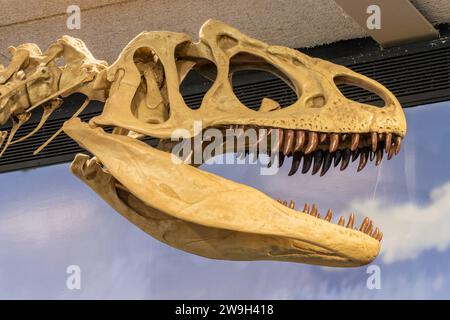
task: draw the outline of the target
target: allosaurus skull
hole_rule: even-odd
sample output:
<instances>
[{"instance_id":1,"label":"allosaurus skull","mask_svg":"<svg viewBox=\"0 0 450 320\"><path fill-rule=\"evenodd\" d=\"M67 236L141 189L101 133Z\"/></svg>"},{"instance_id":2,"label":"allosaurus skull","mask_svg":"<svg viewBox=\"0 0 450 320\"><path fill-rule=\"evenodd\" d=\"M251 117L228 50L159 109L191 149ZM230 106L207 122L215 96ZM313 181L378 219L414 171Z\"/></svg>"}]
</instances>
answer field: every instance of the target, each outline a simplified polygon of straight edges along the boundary
<instances>
[{"instance_id":1,"label":"allosaurus skull","mask_svg":"<svg viewBox=\"0 0 450 320\"><path fill-rule=\"evenodd\" d=\"M277 136L271 148L282 156L293 156L291 174L295 173L303 160L302 171L325 174L333 162L345 170L351 158L360 158L358 171L364 168L369 158L380 162L384 152L390 157L399 152L402 139L406 132L406 122L401 106L392 93L375 81L336 64L309 57L295 50L279 46L271 46L246 36L222 22L209 20L201 28L199 41L194 43L186 34L167 32L143 32L130 42L113 65L98 70L93 78L81 87L88 96L105 101L103 113L84 124L75 117L64 124L63 131L96 157L78 155L70 167L73 172L127 219L155 238L176 248L209 258L236 260L277 260L333 266L359 266L369 263L378 255L382 234L367 217L357 230L354 226L354 215L350 216L346 225L343 217L334 225L331 210L321 218L316 206L305 205L303 213L295 210L295 205L275 200L255 189L200 170L185 163L174 162L167 143L175 130L184 129L190 138L196 136L195 121L201 121L203 128L223 129L238 126L242 129L270 129L266 135ZM259 69L271 72L283 79L297 94L297 102L283 108L274 100L264 99L259 110L253 110L240 102L233 92L230 76L239 69ZM198 110L187 106L180 92L180 83L192 69L214 78L214 83L205 95ZM337 87L339 83L355 84L377 94L384 102L384 106L378 107L346 99ZM160 147L154 148L140 140L145 137L160 138ZM114 127L113 133L106 133L104 127Z\"/></svg>"}]
</instances>

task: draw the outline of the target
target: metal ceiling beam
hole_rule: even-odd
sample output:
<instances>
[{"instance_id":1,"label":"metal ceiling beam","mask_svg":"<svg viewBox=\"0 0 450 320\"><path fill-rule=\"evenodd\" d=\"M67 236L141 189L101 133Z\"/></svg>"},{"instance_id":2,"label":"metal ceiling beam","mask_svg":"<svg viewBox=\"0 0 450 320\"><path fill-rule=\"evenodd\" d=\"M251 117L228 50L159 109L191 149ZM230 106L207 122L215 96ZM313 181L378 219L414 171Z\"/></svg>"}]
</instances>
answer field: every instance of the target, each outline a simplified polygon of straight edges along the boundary
<instances>
[{"instance_id":1,"label":"metal ceiling beam","mask_svg":"<svg viewBox=\"0 0 450 320\"><path fill-rule=\"evenodd\" d=\"M365 30L375 40L383 47L389 47L412 42L434 39L439 36L438 32L424 16L413 6L409 0L334 0L338 5Z\"/></svg>"}]
</instances>

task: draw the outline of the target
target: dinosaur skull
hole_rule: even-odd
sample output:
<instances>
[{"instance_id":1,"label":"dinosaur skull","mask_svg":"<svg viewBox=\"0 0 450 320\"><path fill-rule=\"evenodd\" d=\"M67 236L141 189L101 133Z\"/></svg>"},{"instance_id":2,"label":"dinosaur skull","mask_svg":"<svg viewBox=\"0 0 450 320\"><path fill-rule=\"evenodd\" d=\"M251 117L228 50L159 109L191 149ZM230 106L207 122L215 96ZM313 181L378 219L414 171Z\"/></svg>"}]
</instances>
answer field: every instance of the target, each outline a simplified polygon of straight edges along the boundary
<instances>
[{"instance_id":1,"label":"dinosaur skull","mask_svg":"<svg viewBox=\"0 0 450 320\"><path fill-rule=\"evenodd\" d=\"M400 104L388 90L375 81L335 64L306 56L293 49L269 45L244 35L237 30L219 21L210 20L201 27L199 42L194 43L187 35L169 32L144 32L131 41L114 64L106 70L105 81L110 82L110 90L102 114L92 119L88 125L74 119L65 123L63 130L96 158L78 156L72 166L72 171L129 220L157 239L182 250L215 259L248 260L281 260L333 266L357 266L369 263L378 255L382 233L366 218L358 230L354 228L354 216L345 225L342 217L337 224L330 223L331 212L321 219L315 206L303 209L306 214L294 210L293 205L283 204L252 188L205 172L183 163L174 163L169 153L151 147L135 138L146 136L169 140L175 129L185 129L191 137L195 136L194 121L202 121L204 128L221 128L238 125L245 128L276 128L281 155L294 156L293 166L298 168L302 158L307 172L313 161L315 172L322 167L322 173L326 172L333 160L345 168L351 155L361 156L360 168L364 167L368 158L381 158L385 149L389 158L399 151L401 141L406 132L405 118ZM258 111L243 105L234 94L230 80L232 73L245 68L268 70L283 78L297 93L298 100L290 106L283 108L266 98ZM193 68L215 77L214 83L204 97L199 109L191 109L185 103L179 89L184 76ZM384 100L384 107L377 107L344 98L337 87L338 83L354 84L375 92ZM104 133L102 127L116 127L113 134Z\"/></svg>"}]
</instances>

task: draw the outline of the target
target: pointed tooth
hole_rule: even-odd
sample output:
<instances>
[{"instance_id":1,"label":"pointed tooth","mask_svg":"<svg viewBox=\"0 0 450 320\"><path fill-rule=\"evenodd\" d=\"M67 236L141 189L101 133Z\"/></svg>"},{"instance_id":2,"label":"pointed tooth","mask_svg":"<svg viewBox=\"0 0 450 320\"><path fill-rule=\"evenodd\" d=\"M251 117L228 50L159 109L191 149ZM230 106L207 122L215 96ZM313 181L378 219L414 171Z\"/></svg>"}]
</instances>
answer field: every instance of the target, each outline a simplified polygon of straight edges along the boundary
<instances>
[{"instance_id":1,"label":"pointed tooth","mask_svg":"<svg viewBox=\"0 0 450 320\"><path fill-rule=\"evenodd\" d=\"M341 150L337 150L335 153L334 162L334 167L338 167L337 166L340 162L342 158L342 152Z\"/></svg>"},{"instance_id":2,"label":"pointed tooth","mask_svg":"<svg viewBox=\"0 0 450 320\"><path fill-rule=\"evenodd\" d=\"M355 149L357 150L352 151L352 162L353 162L357 159L360 154L360 149Z\"/></svg>"},{"instance_id":3,"label":"pointed tooth","mask_svg":"<svg viewBox=\"0 0 450 320\"><path fill-rule=\"evenodd\" d=\"M383 156L383 151L382 149L378 149L376 153L376 166L377 166L381 163Z\"/></svg>"},{"instance_id":4,"label":"pointed tooth","mask_svg":"<svg viewBox=\"0 0 450 320\"><path fill-rule=\"evenodd\" d=\"M322 165L323 159L323 154L321 150L316 150L314 154L314 162L313 166L312 175L315 175L320 169Z\"/></svg>"},{"instance_id":5,"label":"pointed tooth","mask_svg":"<svg viewBox=\"0 0 450 320\"><path fill-rule=\"evenodd\" d=\"M395 151L393 147L392 146L389 150L387 159L390 160L391 160L393 156Z\"/></svg>"},{"instance_id":6,"label":"pointed tooth","mask_svg":"<svg viewBox=\"0 0 450 320\"><path fill-rule=\"evenodd\" d=\"M318 220L319 219L321 219L321 216L319 212L317 215Z\"/></svg>"},{"instance_id":7,"label":"pointed tooth","mask_svg":"<svg viewBox=\"0 0 450 320\"><path fill-rule=\"evenodd\" d=\"M354 133L352 134L351 147L351 151L353 151L357 150L359 143L360 138L360 134L358 133Z\"/></svg>"},{"instance_id":8,"label":"pointed tooth","mask_svg":"<svg viewBox=\"0 0 450 320\"><path fill-rule=\"evenodd\" d=\"M369 224L367 226L364 231L364 233L369 234L372 232L373 224L371 220L369 220Z\"/></svg>"},{"instance_id":9,"label":"pointed tooth","mask_svg":"<svg viewBox=\"0 0 450 320\"><path fill-rule=\"evenodd\" d=\"M303 157L303 161L302 172L303 174L307 173L310 169L312 164L312 159L313 155L312 154L308 154Z\"/></svg>"},{"instance_id":10,"label":"pointed tooth","mask_svg":"<svg viewBox=\"0 0 450 320\"><path fill-rule=\"evenodd\" d=\"M332 218L332 211L329 209L328 208L325 218L326 221L330 222Z\"/></svg>"},{"instance_id":11,"label":"pointed tooth","mask_svg":"<svg viewBox=\"0 0 450 320\"><path fill-rule=\"evenodd\" d=\"M318 145L318 134L315 132L309 132L308 135L308 143L304 152L305 154L309 154L316 150L316 149Z\"/></svg>"},{"instance_id":12,"label":"pointed tooth","mask_svg":"<svg viewBox=\"0 0 450 320\"><path fill-rule=\"evenodd\" d=\"M378 134L376 132L372 132L371 135L372 150L374 153L377 149L378 143Z\"/></svg>"},{"instance_id":13,"label":"pointed tooth","mask_svg":"<svg viewBox=\"0 0 450 320\"><path fill-rule=\"evenodd\" d=\"M276 200L280 203L282 203L282 200L279 198Z\"/></svg>"},{"instance_id":14,"label":"pointed tooth","mask_svg":"<svg viewBox=\"0 0 450 320\"><path fill-rule=\"evenodd\" d=\"M375 159L376 155L376 151L374 152L371 150L370 149L369 156L370 161L373 161Z\"/></svg>"},{"instance_id":15,"label":"pointed tooth","mask_svg":"<svg viewBox=\"0 0 450 320\"><path fill-rule=\"evenodd\" d=\"M348 149L346 149L343 151L341 164L340 169L342 171L346 169L350 161L351 151Z\"/></svg>"},{"instance_id":16,"label":"pointed tooth","mask_svg":"<svg viewBox=\"0 0 450 320\"><path fill-rule=\"evenodd\" d=\"M357 170L358 172L362 170L365 166L367 163L368 158L369 154L369 148L363 148L360 156L360 160L359 165Z\"/></svg>"},{"instance_id":17,"label":"pointed tooth","mask_svg":"<svg viewBox=\"0 0 450 320\"><path fill-rule=\"evenodd\" d=\"M301 160L302 156L303 155L299 152L295 152L293 156L293 158L291 168L288 174L288 176L292 176L293 175L297 172L300 165Z\"/></svg>"},{"instance_id":18,"label":"pointed tooth","mask_svg":"<svg viewBox=\"0 0 450 320\"><path fill-rule=\"evenodd\" d=\"M291 153L293 149L294 143L295 134L294 130L286 130L286 136L284 140L284 146L283 151L284 155L287 155Z\"/></svg>"},{"instance_id":19,"label":"pointed tooth","mask_svg":"<svg viewBox=\"0 0 450 320\"><path fill-rule=\"evenodd\" d=\"M331 133L333 134L330 134L330 145L329 152L331 153L336 151L338 147L339 143L339 134L335 133Z\"/></svg>"},{"instance_id":20,"label":"pointed tooth","mask_svg":"<svg viewBox=\"0 0 450 320\"><path fill-rule=\"evenodd\" d=\"M289 208L294 209L295 209L295 203L292 199L289 204Z\"/></svg>"},{"instance_id":21,"label":"pointed tooth","mask_svg":"<svg viewBox=\"0 0 450 320\"><path fill-rule=\"evenodd\" d=\"M338 225L343 226L344 226L345 222L345 218L342 216L339 218Z\"/></svg>"},{"instance_id":22,"label":"pointed tooth","mask_svg":"<svg viewBox=\"0 0 450 320\"><path fill-rule=\"evenodd\" d=\"M326 153L323 162L322 169L320 175L321 176L325 175L325 174L329 169L332 163L333 158L333 154L329 153Z\"/></svg>"},{"instance_id":23,"label":"pointed tooth","mask_svg":"<svg viewBox=\"0 0 450 320\"><path fill-rule=\"evenodd\" d=\"M365 230L365 227L366 229L368 222L369 224L369 220L366 216L366 219L365 217L360 227L359 231L361 231Z\"/></svg>"},{"instance_id":24,"label":"pointed tooth","mask_svg":"<svg viewBox=\"0 0 450 320\"><path fill-rule=\"evenodd\" d=\"M353 229L354 221L354 215L353 212L350 216L346 227L352 229Z\"/></svg>"},{"instance_id":25,"label":"pointed tooth","mask_svg":"<svg viewBox=\"0 0 450 320\"><path fill-rule=\"evenodd\" d=\"M372 235L373 238L377 239L379 232L379 228L377 227L376 226L375 230Z\"/></svg>"},{"instance_id":26,"label":"pointed tooth","mask_svg":"<svg viewBox=\"0 0 450 320\"><path fill-rule=\"evenodd\" d=\"M380 231L378 235L377 240L381 242L381 241L383 237L383 233Z\"/></svg>"},{"instance_id":27,"label":"pointed tooth","mask_svg":"<svg viewBox=\"0 0 450 320\"><path fill-rule=\"evenodd\" d=\"M386 133L385 144L385 149L386 153L388 153L391 147L392 143L392 133Z\"/></svg>"},{"instance_id":28,"label":"pointed tooth","mask_svg":"<svg viewBox=\"0 0 450 320\"><path fill-rule=\"evenodd\" d=\"M319 139L320 143L326 142L325 141L327 137L327 134L326 133L322 133L319 135Z\"/></svg>"},{"instance_id":29,"label":"pointed tooth","mask_svg":"<svg viewBox=\"0 0 450 320\"><path fill-rule=\"evenodd\" d=\"M308 203L305 203L303 211L305 213L309 213L309 208L310 208Z\"/></svg>"},{"instance_id":30,"label":"pointed tooth","mask_svg":"<svg viewBox=\"0 0 450 320\"><path fill-rule=\"evenodd\" d=\"M311 215L315 217L317 216L318 212L316 204L313 204L312 207L310 214Z\"/></svg>"},{"instance_id":31,"label":"pointed tooth","mask_svg":"<svg viewBox=\"0 0 450 320\"><path fill-rule=\"evenodd\" d=\"M395 155L398 155L400 151L402 142L402 137L398 136L396 138L395 144L396 146L395 151Z\"/></svg>"},{"instance_id":32,"label":"pointed tooth","mask_svg":"<svg viewBox=\"0 0 450 320\"><path fill-rule=\"evenodd\" d=\"M296 133L296 138L294 151L300 151L303 147L305 143L306 139L306 135L305 131L301 130L298 130Z\"/></svg>"},{"instance_id":33,"label":"pointed tooth","mask_svg":"<svg viewBox=\"0 0 450 320\"><path fill-rule=\"evenodd\" d=\"M287 204L288 204L286 200L284 200L282 204L285 206L287 206Z\"/></svg>"}]
</instances>

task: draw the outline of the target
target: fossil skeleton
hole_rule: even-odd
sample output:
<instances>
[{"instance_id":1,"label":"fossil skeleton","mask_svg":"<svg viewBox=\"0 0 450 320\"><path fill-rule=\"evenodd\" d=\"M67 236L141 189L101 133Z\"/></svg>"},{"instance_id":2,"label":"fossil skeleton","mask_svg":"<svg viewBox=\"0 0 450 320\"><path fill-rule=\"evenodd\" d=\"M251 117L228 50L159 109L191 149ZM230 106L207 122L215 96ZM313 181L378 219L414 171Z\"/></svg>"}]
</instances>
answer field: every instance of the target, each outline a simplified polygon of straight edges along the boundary
<instances>
[{"instance_id":1,"label":"fossil skeleton","mask_svg":"<svg viewBox=\"0 0 450 320\"><path fill-rule=\"evenodd\" d=\"M81 40L64 36L43 53L32 43L9 49L12 56L9 66L0 66L0 126L11 120L12 129L1 133L2 154L10 145L28 138L41 128L54 110L61 106L61 98L78 92L86 96L86 102L37 152L41 151L62 130L94 157L78 154L71 165L71 171L128 220L155 238L173 247L208 258L238 260L275 260L344 267L364 265L372 261L379 253L382 234L367 217L357 229L353 213L345 224L344 216L333 224L330 209L321 217L316 205L305 204L303 213L296 211L294 203L273 199L258 190L203 171L186 163L173 163L167 143L175 129L184 128L192 138L196 133L193 126L194 120L201 120L204 128L266 128L278 137L275 153L293 158L290 175L295 174L303 160L302 171L325 174L332 164L344 170L350 161L359 158L358 171L364 168L369 159L378 165L385 152L389 159L400 151L401 142L406 132L406 122L401 106L392 93L375 81L341 66L320 59L312 58L290 48L269 45L249 37L220 21L209 20L201 28L199 41L195 42L186 34L162 31L141 33L130 42L111 66L94 58ZM234 94L230 79L233 72L243 69L259 69L271 72L282 78L297 93L298 101L284 108L271 99L264 99L259 110L252 110L240 102ZM180 92L180 84L191 69L206 76L214 74L214 83L204 96L200 108L192 109L186 105ZM353 84L378 94L384 102L383 108L347 99L336 87L339 83ZM15 141L14 135L37 108L43 108L42 118L35 130ZM104 102L103 112L85 124L77 117L89 104L92 99ZM152 147L141 140L146 137L160 138L158 147ZM105 132L106 127L113 128L112 133Z\"/></svg>"}]
</instances>

